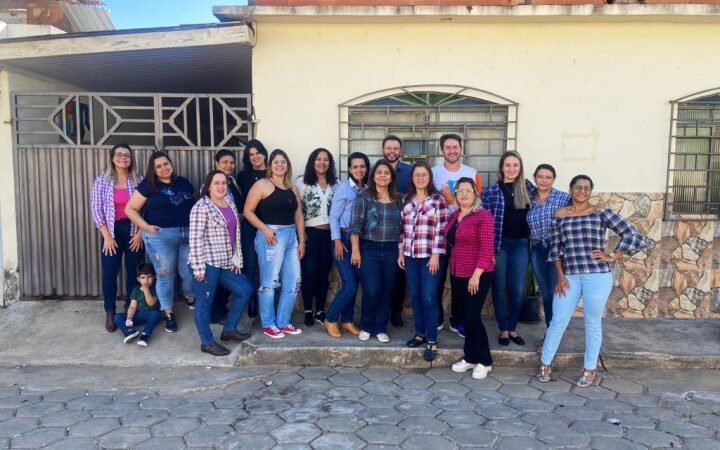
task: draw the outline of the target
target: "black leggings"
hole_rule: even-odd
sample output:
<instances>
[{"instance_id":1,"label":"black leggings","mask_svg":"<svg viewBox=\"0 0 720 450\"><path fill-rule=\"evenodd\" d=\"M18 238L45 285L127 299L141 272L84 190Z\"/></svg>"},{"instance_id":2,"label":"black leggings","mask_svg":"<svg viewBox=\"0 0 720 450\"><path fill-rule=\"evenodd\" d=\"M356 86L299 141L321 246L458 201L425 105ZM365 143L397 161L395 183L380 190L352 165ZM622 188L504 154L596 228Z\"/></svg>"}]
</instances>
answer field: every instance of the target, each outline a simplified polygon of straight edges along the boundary
<instances>
[{"instance_id":1,"label":"black leggings","mask_svg":"<svg viewBox=\"0 0 720 450\"><path fill-rule=\"evenodd\" d=\"M328 293L329 283L328 278L332 263L332 242L330 238L330 230L325 230L312 227L306 227L306 247L305 254L301 262L301 272L302 276L301 291L303 299L303 306L306 311L313 311L313 297L315 300L315 312L319 312L324 310L326 298Z\"/></svg>"},{"instance_id":2,"label":"black leggings","mask_svg":"<svg viewBox=\"0 0 720 450\"><path fill-rule=\"evenodd\" d=\"M493 272L486 272L481 275L478 292L472 296L468 291L468 283L470 278L451 276L452 299L453 305L457 303L461 310L464 318L465 331L464 358L466 362L473 364L492 365L492 359L490 351L487 333L481 318L481 312L491 285L493 276Z\"/></svg>"}]
</instances>

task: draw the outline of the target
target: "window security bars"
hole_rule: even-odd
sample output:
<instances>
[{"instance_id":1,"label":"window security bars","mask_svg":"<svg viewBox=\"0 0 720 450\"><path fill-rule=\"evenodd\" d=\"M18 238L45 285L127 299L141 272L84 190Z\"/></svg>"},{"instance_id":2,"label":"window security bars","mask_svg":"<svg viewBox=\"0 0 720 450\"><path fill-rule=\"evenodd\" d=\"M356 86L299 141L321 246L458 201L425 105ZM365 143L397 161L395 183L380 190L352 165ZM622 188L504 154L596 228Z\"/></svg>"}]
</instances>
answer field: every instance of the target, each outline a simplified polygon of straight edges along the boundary
<instances>
[{"instance_id":1,"label":"window security bars","mask_svg":"<svg viewBox=\"0 0 720 450\"><path fill-rule=\"evenodd\" d=\"M665 209L665 219L720 219L720 93L716 92L687 100L672 101L672 115Z\"/></svg>"},{"instance_id":2,"label":"window security bars","mask_svg":"<svg viewBox=\"0 0 720 450\"><path fill-rule=\"evenodd\" d=\"M87 147L109 146L123 142L133 145L183 149L241 148L252 136L251 117L251 94L171 94L60 92L29 92L13 94L13 109L15 144L23 146L29 145Z\"/></svg>"},{"instance_id":3,"label":"window security bars","mask_svg":"<svg viewBox=\"0 0 720 450\"><path fill-rule=\"evenodd\" d=\"M340 105L340 173L344 175L347 171L347 156L351 153L357 151L367 154L373 163L382 157L381 144L384 137L390 134L399 136L404 142L403 160L410 163L419 159L426 159L432 165L442 162L439 145L440 136L447 133L454 133L463 137L464 163L473 167L481 173L484 186L495 181L499 159L503 152L515 149L517 103L489 94L493 101L482 98L483 92L458 86L447 87L439 86L442 91L427 87L393 89L391 94L353 105L347 104Z\"/></svg>"}]
</instances>

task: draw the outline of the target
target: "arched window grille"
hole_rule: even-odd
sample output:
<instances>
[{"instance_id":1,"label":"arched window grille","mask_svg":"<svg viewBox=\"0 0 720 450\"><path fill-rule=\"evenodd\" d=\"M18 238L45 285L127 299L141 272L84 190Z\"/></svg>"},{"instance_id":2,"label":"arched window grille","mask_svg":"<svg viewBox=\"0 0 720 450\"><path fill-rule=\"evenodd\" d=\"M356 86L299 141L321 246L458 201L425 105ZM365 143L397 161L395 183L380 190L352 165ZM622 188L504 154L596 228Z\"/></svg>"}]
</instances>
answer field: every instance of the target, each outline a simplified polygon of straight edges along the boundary
<instances>
[{"instance_id":1,"label":"arched window grille","mask_svg":"<svg viewBox=\"0 0 720 450\"><path fill-rule=\"evenodd\" d=\"M672 102L671 130L665 208L665 218L703 219L720 217L720 88L688 96Z\"/></svg>"},{"instance_id":2,"label":"arched window grille","mask_svg":"<svg viewBox=\"0 0 720 450\"><path fill-rule=\"evenodd\" d=\"M404 161L409 162L419 159L426 159L433 165L442 161L439 150L439 137L447 133L454 133L463 137L464 163L476 168L483 176L483 184L487 185L496 179L497 165L502 152L516 149L517 103L485 91L459 86L426 85L395 88L365 95L340 105L340 171L344 176L347 171L347 155L356 151L366 153L373 162L382 156L381 147L382 138L390 134L398 135L404 142Z\"/></svg>"}]
</instances>

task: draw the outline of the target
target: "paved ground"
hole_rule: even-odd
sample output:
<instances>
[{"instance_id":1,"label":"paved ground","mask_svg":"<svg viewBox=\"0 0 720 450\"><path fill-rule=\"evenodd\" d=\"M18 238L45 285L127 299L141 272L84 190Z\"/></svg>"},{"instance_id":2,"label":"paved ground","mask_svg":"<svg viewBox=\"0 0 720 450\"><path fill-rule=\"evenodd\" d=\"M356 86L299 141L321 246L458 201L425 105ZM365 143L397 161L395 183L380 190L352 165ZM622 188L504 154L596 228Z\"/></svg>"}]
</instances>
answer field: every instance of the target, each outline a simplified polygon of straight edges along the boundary
<instances>
[{"instance_id":1,"label":"paved ground","mask_svg":"<svg viewBox=\"0 0 720 450\"><path fill-rule=\"evenodd\" d=\"M86 366L19 366L0 368L0 447L69 449L74 450L101 448L169 449L193 447L238 449L301 448L328 449L376 448L451 449L462 447L485 447L516 449L571 447L605 449L639 449L649 447L720 449L720 380L716 371L616 371L604 374L599 386L577 389L570 384L575 372L560 373L558 380L544 385L532 380L531 369L495 369L487 380L477 381L444 368L421 370L275 367L115 368Z\"/></svg>"},{"instance_id":2,"label":"paved ground","mask_svg":"<svg viewBox=\"0 0 720 450\"><path fill-rule=\"evenodd\" d=\"M431 366L421 358L422 350L408 350L404 344L413 334L411 318L406 314L406 326L400 329L389 327L390 344L379 344L374 338L364 343L349 335L336 339L329 338L321 327L305 328L302 335L275 340L265 337L255 324L252 338L241 345L230 345L231 355L221 359L199 352L199 344L191 313L184 306L176 305L180 326L179 333L168 334L159 327L153 335L148 348L123 345L120 333L105 333L102 301L23 301L12 305L0 313L0 365L30 364L39 365L93 364L107 366L202 366L210 364L216 366L279 364L296 365L389 366L424 368ZM720 320L606 319L604 325L603 357L608 368L687 368L720 369ZM496 364L504 367L535 366L537 359L533 342L542 337L545 330L544 323L519 325L518 330L529 344L523 347L512 344L508 347L500 347L496 340L498 333L494 320L484 319ZM579 365L584 344L582 319L573 319L559 350L556 362L572 367ZM461 357L462 339L446 329L439 334L440 353L433 367L447 367ZM217 336L221 326L212 325ZM241 327L249 325L246 319ZM303 321L297 316L298 325Z\"/></svg>"}]
</instances>

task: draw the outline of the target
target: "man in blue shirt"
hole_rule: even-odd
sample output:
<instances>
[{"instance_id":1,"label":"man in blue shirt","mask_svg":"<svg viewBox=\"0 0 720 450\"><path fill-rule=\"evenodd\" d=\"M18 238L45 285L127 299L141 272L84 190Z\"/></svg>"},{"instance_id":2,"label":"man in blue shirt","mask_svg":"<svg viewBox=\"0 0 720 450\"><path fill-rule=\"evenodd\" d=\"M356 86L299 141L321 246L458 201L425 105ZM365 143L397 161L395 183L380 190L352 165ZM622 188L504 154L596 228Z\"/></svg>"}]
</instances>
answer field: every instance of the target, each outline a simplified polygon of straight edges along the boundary
<instances>
[{"instance_id":1,"label":"man in blue shirt","mask_svg":"<svg viewBox=\"0 0 720 450\"><path fill-rule=\"evenodd\" d=\"M383 157L388 160L395 170L397 178L397 191L404 197L410 188L411 166L401 161L403 144L402 139L394 135L387 135L382 142L382 149ZM392 325L396 327L401 327L404 325L402 317L402 313L406 296L405 291L406 287L405 272L400 270L396 278L395 294L390 306L390 320Z\"/></svg>"}]
</instances>

